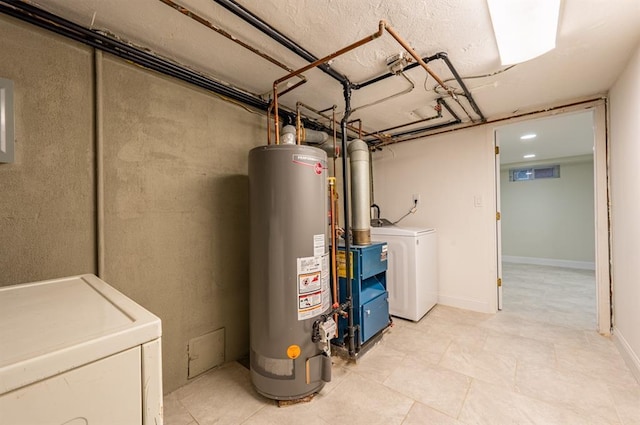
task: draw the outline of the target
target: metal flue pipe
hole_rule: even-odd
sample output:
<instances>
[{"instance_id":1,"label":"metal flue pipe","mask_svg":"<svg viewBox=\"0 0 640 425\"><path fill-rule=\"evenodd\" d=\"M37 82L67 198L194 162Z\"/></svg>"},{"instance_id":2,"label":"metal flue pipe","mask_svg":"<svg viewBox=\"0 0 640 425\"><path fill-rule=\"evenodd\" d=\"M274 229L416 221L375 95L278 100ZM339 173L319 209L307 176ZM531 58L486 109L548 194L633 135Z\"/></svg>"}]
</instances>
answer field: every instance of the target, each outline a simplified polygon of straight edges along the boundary
<instances>
[{"instance_id":1,"label":"metal flue pipe","mask_svg":"<svg viewBox=\"0 0 640 425\"><path fill-rule=\"evenodd\" d=\"M353 239L354 245L371 245L370 222L370 196L369 183L370 179L369 158L369 151L367 143L358 139L351 142L348 147L350 163L351 185L352 230Z\"/></svg>"}]
</instances>

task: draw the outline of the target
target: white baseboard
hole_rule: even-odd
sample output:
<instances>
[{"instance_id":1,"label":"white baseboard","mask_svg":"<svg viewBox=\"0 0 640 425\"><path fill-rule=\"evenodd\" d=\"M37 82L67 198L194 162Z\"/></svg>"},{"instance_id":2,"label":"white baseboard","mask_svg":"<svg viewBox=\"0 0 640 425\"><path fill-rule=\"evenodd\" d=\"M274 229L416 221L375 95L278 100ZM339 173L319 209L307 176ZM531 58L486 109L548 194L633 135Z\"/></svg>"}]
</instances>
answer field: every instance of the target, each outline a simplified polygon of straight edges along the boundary
<instances>
[{"instance_id":1,"label":"white baseboard","mask_svg":"<svg viewBox=\"0 0 640 425\"><path fill-rule=\"evenodd\" d=\"M512 256L502 255L502 261L506 263L511 263L528 264L550 266L589 270L595 270L595 262L588 262L568 260L551 259L534 257L528 257Z\"/></svg>"},{"instance_id":2,"label":"white baseboard","mask_svg":"<svg viewBox=\"0 0 640 425\"><path fill-rule=\"evenodd\" d=\"M475 300L461 298L448 296L444 295L439 295L438 300L438 304L444 305L452 307L474 311L484 313L495 313L495 311L492 311L488 302L484 302Z\"/></svg>"},{"instance_id":3,"label":"white baseboard","mask_svg":"<svg viewBox=\"0 0 640 425\"><path fill-rule=\"evenodd\" d=\"M613 336L612 334L613 340L621 354L635 378L640 384L640 359L637 353L634 352L632 348L628 343L619 329L614 327Z\"/></svg>"}]
</instances>

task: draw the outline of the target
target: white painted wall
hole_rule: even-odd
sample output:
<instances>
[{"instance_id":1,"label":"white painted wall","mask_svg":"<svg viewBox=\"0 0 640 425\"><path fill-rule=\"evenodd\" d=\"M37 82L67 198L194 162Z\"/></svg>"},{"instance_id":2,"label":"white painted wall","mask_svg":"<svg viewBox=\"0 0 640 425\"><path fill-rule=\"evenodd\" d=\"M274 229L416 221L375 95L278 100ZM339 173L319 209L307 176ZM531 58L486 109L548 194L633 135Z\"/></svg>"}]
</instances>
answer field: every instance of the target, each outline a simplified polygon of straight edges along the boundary
<instances>
[{"instance_id":1,"label":"white painted wall","mask_svg":"<svg viewBox=\"0 0 640 425\"><path fill-rule=\"evenodd\" d=\"M560 178L556 178L509 182L509 169L536 166L529 164L509 164L501 168L502 255L507 256L540 259L567 260L589 264L594 268L595 241L594 236L594 188L593 155L545 161L545 165L560 164Z\"/></svg>"},{"instance_id":2,"label":"white painted wall","mask_svg":"<svg viewBox=\"0 0 640 425\"><path fill-rule=\"evenodd\" d=\"M487 134L487 129L483 126L389 146L382 151L373 154L375 201L382 208L382 216L393 221L405 214L412 205L412 194L419 194L422 199L417 212L403 220L399 225L437 228L438 235L439 279L439 303L484 312L496 312L496 262L495 196L494 191L495 167L493 141Z\"/></svg>"},{"instance_id":3,"label":"white painted wall","mask_svg":"<svg viewBox=\"0 0 640 425\"><path fill-rule=\"evenodd\" d=\"M640 268L637 256L640 252L640 177L640 100L640 45L627 66L610 91L610 174L612 253L612 272L614 303L614 334L622 348L640 381Z\"/></svg>"}]
</instances>

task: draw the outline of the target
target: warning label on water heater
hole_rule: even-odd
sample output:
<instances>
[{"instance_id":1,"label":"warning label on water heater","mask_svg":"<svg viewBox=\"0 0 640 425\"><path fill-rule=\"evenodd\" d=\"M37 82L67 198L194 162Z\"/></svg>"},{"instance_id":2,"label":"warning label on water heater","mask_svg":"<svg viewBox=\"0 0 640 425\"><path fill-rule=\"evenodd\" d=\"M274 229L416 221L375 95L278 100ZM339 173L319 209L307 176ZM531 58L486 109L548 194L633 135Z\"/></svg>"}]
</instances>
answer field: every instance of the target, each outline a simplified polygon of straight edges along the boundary
<instances>
[{"instance_id":1,"label":"warning label on water heater","mask_svg":"<svg viewBox=\"0 0 640 425\"><path fill-rule=\"evenodd\" d=\"M330 301L329 275L328 254L320 256L297 258L297 270L298 286L297 290L298 306L298 320L304 320L312 318L321 314L330 307Z\"/></svg>"}]
</instances>

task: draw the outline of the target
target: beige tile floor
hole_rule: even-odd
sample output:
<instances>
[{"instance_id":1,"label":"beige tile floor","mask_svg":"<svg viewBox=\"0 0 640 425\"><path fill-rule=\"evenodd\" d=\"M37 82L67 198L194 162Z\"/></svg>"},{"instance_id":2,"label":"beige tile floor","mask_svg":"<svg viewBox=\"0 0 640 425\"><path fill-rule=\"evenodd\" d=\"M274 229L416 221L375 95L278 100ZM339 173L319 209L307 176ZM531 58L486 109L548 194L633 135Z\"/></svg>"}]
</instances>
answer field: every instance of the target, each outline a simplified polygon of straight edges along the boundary
<instances>
[{"instance_id":1,"label":"beige tile floor","mask_svg":"<svg viewBox=\"0 0 640 425\"><path fill-rule=\"evenodd\" d=\"M334 357L333 380L309 403L280 408L272 401L259 396L251 387L248 369L236 362L230 362L205 374L165 397L165 425L247 424L263 425L393 424L414 425L421 424L461 425L562 424L640 424L640 385L636 382L609 338L598 335L595 331L595 288L593 272L538 266L504 264L504 311L494 315L477 313L439 305L418 323L396 319L393 327L386 332L382 340L355 364Z\"/></svg>"}]
</instances>

